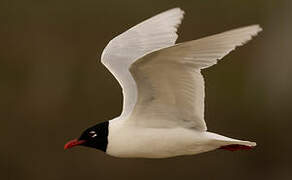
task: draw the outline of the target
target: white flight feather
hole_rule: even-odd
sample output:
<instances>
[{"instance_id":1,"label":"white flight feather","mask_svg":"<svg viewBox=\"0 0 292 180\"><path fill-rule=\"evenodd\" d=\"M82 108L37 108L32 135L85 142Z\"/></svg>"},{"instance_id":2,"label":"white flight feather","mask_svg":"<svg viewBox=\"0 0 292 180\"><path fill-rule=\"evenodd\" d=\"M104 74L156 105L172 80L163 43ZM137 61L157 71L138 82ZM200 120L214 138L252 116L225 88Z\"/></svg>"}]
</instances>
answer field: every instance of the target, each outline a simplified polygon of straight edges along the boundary
<instances>
[{"instance_id":1,"label":"white flight feather","mask_svg":"<svg viewBox=\"0 0 292 180\"><path fill-rule=\"evenodd\" d=\"M132 63L140 57L155 50L167 47L174 45L178 35L176 34L177 28L181 22L184 12L179 8L176 8L163 12L153 17L142 22L123 33L111 40L105 48L102 54L101 59L102 62L115 77L120 84L123 90L123 108L121 116L125 117L131 113L137 100L137 93L136 84L134 80L129 71L129 68Z\"/></svg>"},{"instance_id":2,"label":"white flight feather","mask_svg":"<svg viewBox=\"0 0 292 180\"><path fill-rule=\"evenodd\" d=\"M130 70L137 84L138 90L138 99L130 119L134 119L136 125L140 125L148 127L185 127L205 131L207 128L204 119L204 79L200 72L201 69L209 67L217 63L217 60L221 59L236 47L241 45L249 40L258 33L261 29L258 25L255 25L229 31L197 40L182 43L166 48L147 54L132 64Z\"/></svg>"},{"instance_id":3,"label":"white flight feather","mask_svg":"<svg viewBox=\"0 0 292 180\"><path fill-rule=\"evenodd\" d=\"M133 123L140 126L165 128L166 127L184 127L196 129L202 131L206 131L207 129L204 119L204 80L200 70L216 64L218 60L222 58L237 47L245 43L262 30L258 25L254 25L237 29L195 40L174 45L177 38L176 30L181 21L184 13L180 8L175 8L157 15L135 26L111 40L102 53L102 62L111 72L119 82L123 90L123 110L119 119L127 119L128 123Z\"/></svg>"}]
</instances>

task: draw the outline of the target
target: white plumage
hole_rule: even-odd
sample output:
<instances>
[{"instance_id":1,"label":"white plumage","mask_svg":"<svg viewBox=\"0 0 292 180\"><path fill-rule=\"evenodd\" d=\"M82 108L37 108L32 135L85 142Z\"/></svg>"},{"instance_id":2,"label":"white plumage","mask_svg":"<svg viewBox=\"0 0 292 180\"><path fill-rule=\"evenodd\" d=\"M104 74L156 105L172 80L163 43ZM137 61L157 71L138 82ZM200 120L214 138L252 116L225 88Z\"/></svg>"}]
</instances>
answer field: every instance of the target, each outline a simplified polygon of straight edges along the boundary
<instances>
[{"instance_id":1,"label":"white plumage","mask_svg":"<svg viewBox=\"0 0 292 180\"><path fill-rule=\"evenodd\" d=\"M123 157L138 157L159 158L198 153L208 151L219 148L223 146L234 145L255 146L254 142L236 140L213 133L207 132L207 128L204 119L204 80L200 71L217 63L222 58L238 46L242 45L262 30L258 25L254 25L233 30L196 40L175 44L177 37L176 31L183 17L184 12L180 8L175 8L157 15L135 26L111 40L102 53L102 62L111 72L119 82L123 90L123 110L120 117L110 121L109 132L109 141L107 153L114 156Z\"/></svg>"},{"instance_id":2,"label":"white plumage","mask_svg":"<svg viewBox=\"0 0 292 180\"><path fill-rule=\"evenodd\" d=\"M134 80L129 71L131 64L144 55L159 49L168 47L174 45L178 35L176 34L177 28L181 22L184 13L180 8L175 8L162 13L155 16L131 28L127 31L116 37L110 41L104 50L102 54L101 60L103 64L107 67L116 78L119 82L123 89L124 100L122 116L126 116L130 114L135 104L137 99L137 95L136 84Z\"/></svg>"}]
</instances>

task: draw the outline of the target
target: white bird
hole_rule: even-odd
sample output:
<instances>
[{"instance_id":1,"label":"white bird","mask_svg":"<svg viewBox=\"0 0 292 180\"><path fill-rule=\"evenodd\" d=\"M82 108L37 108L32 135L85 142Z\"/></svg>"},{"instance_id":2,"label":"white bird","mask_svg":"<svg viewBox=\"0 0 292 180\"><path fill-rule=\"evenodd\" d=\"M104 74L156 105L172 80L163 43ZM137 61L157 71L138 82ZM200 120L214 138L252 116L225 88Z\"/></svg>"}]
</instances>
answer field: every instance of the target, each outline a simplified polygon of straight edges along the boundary
<instances>
[{"instance_id":1,"label":"white bird","mask_svg":"<svg viewBox=\"0 0 292 180\"><path fill-rule=\"evenodd\" d=\"M233 150L248 149L257 146L255 142L239 140L208 132L204 118L204 79L201 73L201 69L207 68L213 65L238 46L241 46L262 30L258 24L233 30L210 36L201 39L175 44L177 37L177 29L183 18L184 12L178 7L159 14L133 27L111 40L102 53L101 61L115 77L121 85L123 92L123 109L121 115L115 119L98 124L85 130L79 138L68 142L63 148L67 149L77 145L81 145L101 150L112 156L118 157L163 158L185 155L192 155L217 149Z\"/></svg>"}]
</instances>

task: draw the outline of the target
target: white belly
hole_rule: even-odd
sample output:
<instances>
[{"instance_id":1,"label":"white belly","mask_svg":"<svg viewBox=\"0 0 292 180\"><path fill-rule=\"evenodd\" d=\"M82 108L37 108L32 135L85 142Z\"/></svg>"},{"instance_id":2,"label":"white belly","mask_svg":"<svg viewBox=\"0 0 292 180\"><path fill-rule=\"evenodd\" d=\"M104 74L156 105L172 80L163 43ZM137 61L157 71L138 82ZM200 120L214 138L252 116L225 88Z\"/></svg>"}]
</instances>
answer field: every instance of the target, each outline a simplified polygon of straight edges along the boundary
<instances>
[{"instance_id":1,"label":"white belly","mask_svg":"<svg viewBox=\"0 0 292 180\"><path fill-rule=\"evenodd\" d=\"M108 141L108 145L106 153L113 156L120 157L133 157L156 158L163 158L176 156L181 155L185 155L196 154L212 150L218 148L211 144L206 132L200 132L183 128L175 128L171 129L167 128L163 129L164 128L145 128L131 127L123 124L116 121L115 123L110 122L109 131Z\"/></svg>"}]
</instances>

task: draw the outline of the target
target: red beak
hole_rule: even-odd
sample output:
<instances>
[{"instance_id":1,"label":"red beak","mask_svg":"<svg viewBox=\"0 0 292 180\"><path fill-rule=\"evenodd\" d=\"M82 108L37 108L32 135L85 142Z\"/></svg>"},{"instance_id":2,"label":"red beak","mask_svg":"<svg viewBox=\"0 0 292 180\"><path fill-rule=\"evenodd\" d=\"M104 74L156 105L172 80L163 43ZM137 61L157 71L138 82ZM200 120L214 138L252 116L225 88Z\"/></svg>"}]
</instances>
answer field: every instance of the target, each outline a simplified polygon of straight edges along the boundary
<instances>
[{"instance_id":1,"label":"red beak","mask_svg":"<svg viewBox=\"0 0 292 180\"><path fill-rule=\"evenodd\" d=\"M75 139L73 140L72 140L66 143L64 147L64 150L71 148L75 146L80 145L86 142L85 140L79 140Z\"/></svg>"}]
</instances>

